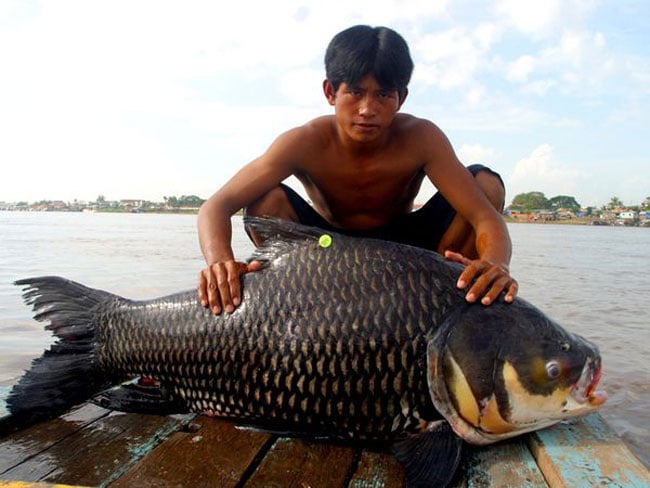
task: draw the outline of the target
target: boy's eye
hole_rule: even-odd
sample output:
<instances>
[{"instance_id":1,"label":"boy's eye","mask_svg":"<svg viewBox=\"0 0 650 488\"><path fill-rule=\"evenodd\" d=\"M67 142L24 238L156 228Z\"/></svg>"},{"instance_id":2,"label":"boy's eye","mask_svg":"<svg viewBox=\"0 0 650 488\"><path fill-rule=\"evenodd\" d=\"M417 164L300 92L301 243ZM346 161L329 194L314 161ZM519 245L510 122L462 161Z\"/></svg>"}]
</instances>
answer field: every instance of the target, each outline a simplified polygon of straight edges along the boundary
<instances>
[{"instance_id":1,"label":"boy's eye","mask_svg":"<svg viewBox=\"0 0 650 488\"><path fill-rule=\"evenodd\" d=\"M378 95L379 99L385 100L386 99L391 99L395 97L396 97L396 93L393 91L380 91Z\"/></svg>"}]
</instances>

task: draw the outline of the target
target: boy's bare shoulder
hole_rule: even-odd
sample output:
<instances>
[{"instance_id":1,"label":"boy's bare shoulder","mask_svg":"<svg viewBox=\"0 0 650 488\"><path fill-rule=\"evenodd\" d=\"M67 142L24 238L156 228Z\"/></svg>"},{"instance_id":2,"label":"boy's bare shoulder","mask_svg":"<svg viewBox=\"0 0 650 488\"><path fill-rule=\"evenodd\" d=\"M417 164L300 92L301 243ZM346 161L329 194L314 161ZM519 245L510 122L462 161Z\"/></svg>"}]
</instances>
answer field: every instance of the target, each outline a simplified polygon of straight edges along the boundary
<instances>
[{"instance_id":1,"label":"boy's bare shoulder","mask_svg":"<svg viewBox=\"0 0 650 488\"><path fill-rule=\"evenodd\" d=\"M331 139L334 130L333 125L334 120L333 116L326 115L310 120L302 125L291 128L284 133L280 135L279 139L290 139L300 143L310 145L314 144L325 143Z\"/></svg>"},{"instance_id":2,"label":"boy's bare shoulder","mask_svg":"<svg viewBox=\"0 0 650 488\"><path fill-rule=\"evenodd\" d=\"M335 117L332 115L325 115L313 119L298 127L302 135L310 137L323 138L330 138L335 130Z\"/></svg>"},{"instance_id":3,"label":"boy's bare shoulder","mask_svg":"<svg viewBox=\"0 0 650 488\"><path fill-rule=\"evenodd\" d=\"M394 122L397 128L407 132L414 132L420 135L427 132L434 134L442 134L441 129L434 123L428 119L417 117L413 115L405 113L401 113L396 115Z\"/></svg>"}]
</instances>

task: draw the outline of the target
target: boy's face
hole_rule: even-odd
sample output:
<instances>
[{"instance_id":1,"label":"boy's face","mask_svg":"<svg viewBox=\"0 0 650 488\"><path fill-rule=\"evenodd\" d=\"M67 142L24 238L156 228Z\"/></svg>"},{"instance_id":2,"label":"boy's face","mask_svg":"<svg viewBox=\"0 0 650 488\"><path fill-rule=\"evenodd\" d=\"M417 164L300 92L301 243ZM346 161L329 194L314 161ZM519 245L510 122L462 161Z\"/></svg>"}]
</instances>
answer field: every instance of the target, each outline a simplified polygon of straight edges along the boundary
<instances>
[{"instance_id":1,"label":"boy's face","mask_svg":"<svg viewBox=\"0 0 650 488\"><path fill-rule=\"evenodd\" d=\"M390 90L381 87L372 75L367 75L356 85L352 85L342 82L335 93L331 83L326 79L323 84L324 93L330 104L335 107L336 118L339 126L349 138L358 142L372 142L383 136L390 125L404 100L400 98L397 90Z\"/></svg>"}]
</instances>

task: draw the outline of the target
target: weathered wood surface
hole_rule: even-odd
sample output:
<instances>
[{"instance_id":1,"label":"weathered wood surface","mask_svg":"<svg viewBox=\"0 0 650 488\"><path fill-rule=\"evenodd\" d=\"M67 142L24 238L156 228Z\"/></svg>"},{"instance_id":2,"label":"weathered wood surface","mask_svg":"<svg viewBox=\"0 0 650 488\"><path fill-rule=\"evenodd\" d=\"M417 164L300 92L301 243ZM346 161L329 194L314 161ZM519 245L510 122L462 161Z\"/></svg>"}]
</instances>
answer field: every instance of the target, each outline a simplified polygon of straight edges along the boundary
<instances>
[{"instance_id":1,"label":"weathered wood surface","mask_svg":"<svg viewBox=\"0 0 650 488\"><path fill-rule=\"evenodd\" d=\"M559 427L536 432L527 437L529 447L546 479L553 488L590 487L650 488L650 472L618 438L613 430L606 423L600 415L594 414L576 422Z\"/></svg>"},{"instance_id":2,"label":"weathered wood surface","mask_svg":"<svg viewBox=\"0 0 650 488\"><path fill-rule=\"evenodd\" d=\"M191 415L169 417L111 412L91 404L85 404L59 418L33 426L0 438L0 488L52 487L56 483L79 486L132 487L340 487L369 488L398 487L405 485L402 467L390 454L341 445L287 438L238 427L232 422ZM516 487L581 487L585 486L650 487L650 473L627 449L597 414L584 419L485 448L468 447L462 467L454 484L455 488Z\"/></svg>"}]
</instances>

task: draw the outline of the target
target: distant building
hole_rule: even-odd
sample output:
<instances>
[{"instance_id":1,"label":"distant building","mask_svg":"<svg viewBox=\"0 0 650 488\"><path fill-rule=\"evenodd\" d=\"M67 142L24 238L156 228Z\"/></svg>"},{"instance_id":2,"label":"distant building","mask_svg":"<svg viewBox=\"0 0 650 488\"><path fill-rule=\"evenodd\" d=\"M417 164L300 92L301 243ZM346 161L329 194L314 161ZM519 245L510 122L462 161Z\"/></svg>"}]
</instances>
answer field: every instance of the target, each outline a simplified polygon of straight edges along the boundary
<instances>
[{"instance_id":1,"label":"distant building","mask_svg":"<svg viewBox=\"0 0 650 488\"><path fill-rule=\"evenodd\" d=\"M119 201L119 206L122 208L129 209L133 209L140 208L144 205L144 200L136 199L123 199Z\"/></svg>"},{"instance_id":2,"label":"distant building","mask_svg":"<svg viewBox=\"0 0 650 488\"><path fill-rule=\"evenodd\" d=\"M617 218L617 222L619 225L634 226L639 225L639 215L637 211L626 210L619 213Z\"/></svg>"}]
</instances>

